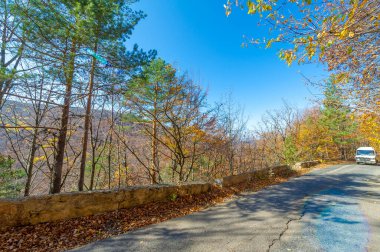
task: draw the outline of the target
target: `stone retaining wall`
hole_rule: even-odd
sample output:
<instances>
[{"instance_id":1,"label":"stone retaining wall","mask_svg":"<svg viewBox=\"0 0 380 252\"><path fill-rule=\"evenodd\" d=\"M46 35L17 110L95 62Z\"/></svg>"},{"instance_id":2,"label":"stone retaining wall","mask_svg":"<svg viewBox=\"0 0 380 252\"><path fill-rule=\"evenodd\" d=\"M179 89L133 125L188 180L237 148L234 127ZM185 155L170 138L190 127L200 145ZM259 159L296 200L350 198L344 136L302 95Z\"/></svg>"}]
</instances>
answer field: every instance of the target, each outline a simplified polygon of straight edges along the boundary
<instances>
[{"instance_id":1,"label":"stone retaining wall","mask_svg":"<svg viewBox=\"0 0 380 252\"><path fill-rule=\"evenodd\" d=\"M33 197L29 197L13 200L0 200L0 229L12 226L32 225L40 223L62 220L93 215L116 210L129 208L154 202L159 202L168 201L174 195L178 196L191 195L209 192L213 184L209 183L192 183L183 185L164 185L133 187L116 191L102 191L82 192L66 193L51 195ZM288 172L292 169L288 166L284 165L254 171L238 175L225 177L218 182L223 186L228 187L250 181L256 178L266 178L273 175L280 175Z\"/></svg>"},{"instance_id":2,"label":"stone retaining wall","mask_svg":"<svg viewBox=\"0 0 380 252\"><path fill-rule=\"evenodd\" d=\"M254 179L255 178L267 178L270 176L283 174L290 171L292 169L287 165L283 165L281 166L277 166L254 171L232 176L224 177L222 180L222 186L227 187L239 184L244 182L248 182Z\"/></svg>"},{"instance_id":3,"label":"stone retaining wall","mask_svg":"<svg viewBox=\"0 0 380 252\"><path fill-rule=\"evenodd\" d=\"M298 170L304 168L309 168L317 165L321 163L320 161L316 160L314 161L309 161L296 163L293 168L293 169Z\"/></svg>"},{"instance_id":4,"label":"stone retaining wall","mask_svg":"<svg viewBox=\"0 0 380 252\"><path fill-rule=\"evenodd\" d=\"M211 183L195 183L177 186L166 186L162 185L158 186L152 186L136 187L115 191L100 191L86 192L64 193L60 194L25 198L14 200L0 200L0 229L13 226L27 225L62 220L67 219L92 215L141 205L154 202L167 201L174 195L179 196L190 195L194 195L207 192L211 189Z\"/></svg>"}]
</instances>

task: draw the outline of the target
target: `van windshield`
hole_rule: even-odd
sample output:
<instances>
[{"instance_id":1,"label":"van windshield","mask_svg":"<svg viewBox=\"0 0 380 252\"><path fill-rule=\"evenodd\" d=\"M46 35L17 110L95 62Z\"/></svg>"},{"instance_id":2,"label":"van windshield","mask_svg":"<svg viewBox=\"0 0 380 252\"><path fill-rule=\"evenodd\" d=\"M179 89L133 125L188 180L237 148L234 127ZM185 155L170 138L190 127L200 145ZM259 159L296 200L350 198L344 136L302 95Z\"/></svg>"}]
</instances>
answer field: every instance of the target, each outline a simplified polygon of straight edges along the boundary
<instances>
[{"instance_id":1,"label":"van windshield","mask_svg":"<svg viewBox=\"0 0 380 252\"><path fill-rule=\"evenodd\" d=\"M375 154L373 150L357 150L357 155L375 155Z\"/></svg>"}]
</instances>

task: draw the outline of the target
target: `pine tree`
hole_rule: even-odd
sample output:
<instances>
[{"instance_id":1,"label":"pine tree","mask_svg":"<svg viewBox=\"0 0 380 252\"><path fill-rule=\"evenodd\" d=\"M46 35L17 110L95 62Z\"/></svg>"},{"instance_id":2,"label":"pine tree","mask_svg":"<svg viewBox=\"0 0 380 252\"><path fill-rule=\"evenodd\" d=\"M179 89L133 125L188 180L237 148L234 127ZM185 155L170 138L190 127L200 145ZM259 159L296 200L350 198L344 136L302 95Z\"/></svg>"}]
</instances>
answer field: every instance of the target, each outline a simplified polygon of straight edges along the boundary
<instances>
[{"instance_id":1,"label":"pine tree","mask_svg":"<svg viewBox=\"0 0 380 252\"><path fill-rule=\"evenodd\" d=\"M147 131L151 139L151 163L149 169L150 178L152 184L158 183L158 179L160 169L158 159L158 128L166 108L165 103L169 98L172 93L176 91L172 89L172 83L175 77L176 70L161 59L156 59L143 69L141 74L132 78L128 85L126 95L127 103L132 109L132 117L139 120L145 124L151 124L150 129Z\"/></svg>"},{"instance_id":2,"label":"pine tree","mask_svg":"<svg viewBox=\"0 0 380 252\"><path fill-rule=\"evenodd\" d=\"M353 133L355 132L356 128L356 124L349 118L350 110L344 103L343 99L341 97L341 90L330 82L328 82L326 88L324 92L325 98L323 101L323 105L321 109L321 115L319 123L326 129L328 135L333 143L339 151L341 159L347 159L347 152L351 145L355 140L353 137Z\"/></svg>"},{"instance_id":3,"label":"pine tree","mask_svg":"<svg viewBox=\"0 0 380 252\"><path fill-rule=\"evenodd\" d=\"M91 30L89 44L90 49L87 48L87 52L90 52L91 60L91 64L89 72L89 82L88 86L83 138L82 151L80 166L80 174L78 184L79 191L83 191L84 187L84 183L86 162L88 138L90 127L92 102L96 79L96 74L100 75L105 66L116 68L120 66L116 65L113 65L106 60L102 55L112 55L113 51L121 51L124 49L123 44L125 39L127 39L134 27L145 15L141 12L132 11L128 6L125 0L89 0L88 6L86 12L91 23L89 26ZM93 186L93 180L94 172L92 170L90 190ZM107 53L106 48L111 49L112 51ZM99 67L98 61L104 65ZM113 61L115 61L115 57L113 57ZM119 56L116 60L120 58Z\"/></svg>"}]
</instances>

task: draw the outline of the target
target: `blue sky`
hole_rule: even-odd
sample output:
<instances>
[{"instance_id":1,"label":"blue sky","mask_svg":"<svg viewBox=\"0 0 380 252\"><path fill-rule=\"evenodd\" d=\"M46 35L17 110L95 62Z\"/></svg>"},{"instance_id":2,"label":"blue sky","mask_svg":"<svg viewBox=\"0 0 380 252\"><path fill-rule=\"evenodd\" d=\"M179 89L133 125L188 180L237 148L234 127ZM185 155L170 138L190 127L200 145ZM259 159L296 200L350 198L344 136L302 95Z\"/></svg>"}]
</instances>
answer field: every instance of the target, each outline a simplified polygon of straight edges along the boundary
<instances>
[{"instance_id":1,"label":"blue sky","mask_svg":"<svg viewBox=\"0 0 380 252\"><path fill-rule=\"evenodd\" d=\"M148 16L137 25L129 43L136 43L145 50L157 49L159 57L174 65L182 71L187 71L192 79L208 90L208 103L214 103L230 92L232 92L234 99L245 108L245 113L250 119L248 125L251 129L258 122L266 110L280 108L284 99L300 108L304 108L312 104L313 94L321 93L314 88L306 85L301 73L311 79L318 80L324 74L322 66L313 65L288 67L285 63L278 58L276 48L264 49L253 46L242 48L243 36L260 38L266 35L267 29L257 26L257 17L248 15L243 11L237 9L227 18L224 13L223 5L226 0L141 0L132 7L144 11Z\"/></svg>"}]
</instances>

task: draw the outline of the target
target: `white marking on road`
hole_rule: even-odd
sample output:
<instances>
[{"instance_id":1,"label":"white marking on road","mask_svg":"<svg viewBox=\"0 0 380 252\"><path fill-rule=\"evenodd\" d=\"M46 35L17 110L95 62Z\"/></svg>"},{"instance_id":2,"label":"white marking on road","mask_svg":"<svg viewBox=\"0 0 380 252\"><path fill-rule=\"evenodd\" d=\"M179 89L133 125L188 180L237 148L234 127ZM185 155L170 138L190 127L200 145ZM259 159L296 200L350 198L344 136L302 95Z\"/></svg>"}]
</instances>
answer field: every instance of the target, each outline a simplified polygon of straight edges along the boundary
<instances>
[{"instance_id":1,"label":"white marking on road","mask_svg":"<svg viewBox=\"0 0 380 252\"><path fill-rule=\"evenodd\" d=\"M323 174L328 174L339 171L346 168L353 166L351 165L347 165L340 167L340 168L329 171Z\"/></svg>"},{"instance_id":2,"label":"white marking on road","mask_svg":"<svg viewBox=\"0 0 380 252\"><path fill-rule=\"evenodd\" d=\"M380 182L378 182L367 180L361 180L363 181L367 184L378 186L379 186Z\"/></svg>"}]
</instances>

